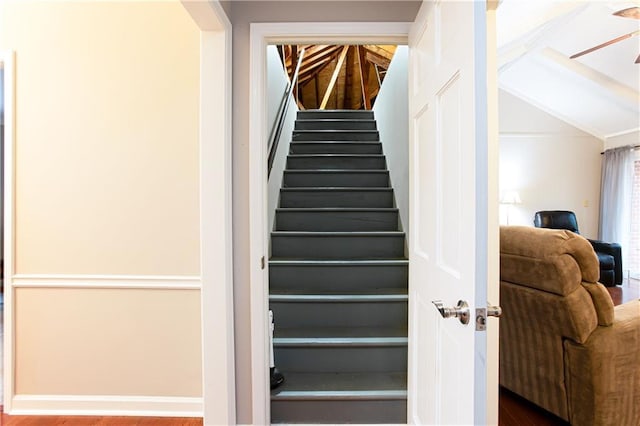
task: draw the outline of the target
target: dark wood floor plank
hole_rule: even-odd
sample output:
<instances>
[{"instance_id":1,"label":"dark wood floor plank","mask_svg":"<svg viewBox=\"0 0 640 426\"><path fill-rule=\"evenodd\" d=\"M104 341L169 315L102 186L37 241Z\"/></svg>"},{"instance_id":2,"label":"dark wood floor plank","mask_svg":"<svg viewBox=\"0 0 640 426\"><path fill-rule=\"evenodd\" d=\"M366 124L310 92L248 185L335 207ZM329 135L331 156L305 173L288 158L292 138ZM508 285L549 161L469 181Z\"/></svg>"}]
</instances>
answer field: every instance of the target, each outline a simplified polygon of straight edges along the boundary
<instances>
[{"instance_id":1,"label":"dark wood floor plank","mask_svg":"<svg viewBox=\"0 0 640 426\"><path fill-rule=\"evenodd\" d=\"M95 416L10 416L6 414L2 414L2 419L1 426L203 426L203 418L138 417L120 416L105 417Z\"/></svg>"}]
</instances>

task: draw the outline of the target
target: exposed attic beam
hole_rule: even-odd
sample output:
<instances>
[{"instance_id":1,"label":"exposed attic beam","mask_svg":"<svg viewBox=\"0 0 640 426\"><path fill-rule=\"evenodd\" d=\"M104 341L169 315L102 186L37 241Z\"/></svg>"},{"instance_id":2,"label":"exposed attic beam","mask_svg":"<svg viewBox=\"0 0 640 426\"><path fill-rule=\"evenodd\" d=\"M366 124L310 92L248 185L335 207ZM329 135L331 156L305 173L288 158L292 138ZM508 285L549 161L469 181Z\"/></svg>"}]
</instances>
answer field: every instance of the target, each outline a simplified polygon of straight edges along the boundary
<instances>
[{"instance_id":1,"label":"exposed attic beam","mask_svg":"<svg viewBox=\"0 0 640 426\"><path fill-rule=\"evenodd\" d=\"M390 64L390 60L387 60L387 59L376 54L370 51L367 51L365 56L367 61L377 65L382 68L387 69L388 69Z\"/></svg>"},{"instance_id":2,"label":"exposed attic beam","mask_svg":"<svg viewBox=\"0 0 640 426\"><path fill-rule=\"evenodd\" d=\"M335 58L338 55L331 55L333 56L328 56L321 61L317 63L311 67L307 69L301 74L299 76L299 84L302 85L306 84L307 82L316 77L318 73L322 72Z\"/></svg>"},{"instance_id":3,"label":"exposed attic beam","mask_svg":"<svg viewBox=\"0 0 640 426\"><path fill-rule=\"evenodd\" d=\"M357 45L356 50L358 54L360 75L360 80L362 92L363 104L366 110L371 110L371 104L369 96L368 71L367 64L365 58L365 49Z\"/></svg>"},{"instance_id":4,"label":"exposed attic beam","mask_svg":"<svg viewBox=\"0 0 640 426\"><path fill-rule=\"evenodd\" d=\"M390 62L393 58L394 52L385 49L384 47L376 45L363 45L364 48L368 51L380 57L385 59Z\"/></svg>"},{"instance_id":5,"label":"exposed attic beam","mask_svg":"<svg viewBox=\"0 0 640 426\"><path fill-rule=\"evenodd\" d=\"M334 87L336 81L340 72L340 70L344 61L349 48L349 46L344 46L340 55L337 62L336 67L334 71L320 106L320 110L325 109Z\"/></svg>"}]
</instances>

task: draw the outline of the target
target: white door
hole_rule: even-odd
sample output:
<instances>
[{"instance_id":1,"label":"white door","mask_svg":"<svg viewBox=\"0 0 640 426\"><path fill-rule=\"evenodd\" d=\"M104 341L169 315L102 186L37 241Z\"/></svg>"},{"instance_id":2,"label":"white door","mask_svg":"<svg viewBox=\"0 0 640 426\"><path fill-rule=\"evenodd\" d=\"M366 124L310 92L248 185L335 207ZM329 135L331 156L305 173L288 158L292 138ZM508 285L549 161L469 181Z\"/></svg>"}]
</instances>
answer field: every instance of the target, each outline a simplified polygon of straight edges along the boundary
<instances>
[{"instance_id":1,"label":"white door","mask_svg":"<svg viewBox=\"0 0 640 426\"><path fill-rule=\"evenodd\" d=\"M483 380L484 365L476 366L476 356L484 360L485 345L476 342L475 307L486 307L486 251L477 247L487 247L487 196L486 39L486 6L484 1L435 1L424 2L411 31L409 41L410 49L409 82L411 211L409 241L410 275L408 421L414 424L485 424L486 400L478 396L486 390ZM443 319L434 305L434 300L442 300L445 306L454 307L460 299L469 303L469 323L465 326L456 318Z\"/></svg>"}]
</instances>

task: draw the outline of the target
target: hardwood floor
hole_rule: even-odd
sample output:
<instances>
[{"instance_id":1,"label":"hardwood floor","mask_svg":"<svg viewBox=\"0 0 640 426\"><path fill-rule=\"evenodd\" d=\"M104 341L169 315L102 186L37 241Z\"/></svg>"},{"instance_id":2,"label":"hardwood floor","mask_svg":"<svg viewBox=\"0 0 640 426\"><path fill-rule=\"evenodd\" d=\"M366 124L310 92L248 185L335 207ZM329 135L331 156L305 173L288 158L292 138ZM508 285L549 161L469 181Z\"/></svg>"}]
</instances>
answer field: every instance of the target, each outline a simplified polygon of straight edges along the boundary
<instances>
[{"instance_id":1,"label":"hardwood floor","mask_svg":"<svg viewBox=\"0 0 640 426\"><path fill-rule=\"evenodd\" d=\"M540 408L507 389L501 388L499 400L499 426L554 426L569 425L569 423L554 415Z\"/></svg>"},{"instance_id":2,"label":"hardwood floor","mask_svg":"<svg viewBox=\"0 0 640 426\"><path fill-rule=\"evenodd\" d=\"M203 426L202 418L173 418L151 417L106 417L84 416L10 416L3 413L0 422L0 426ZM554 415L545 411L526 400L507 390L501 388L499 402L499 426L564 426L569 424ZM615 306L640 297L640 280L628 280L621 286L608 288Z\"/></svg>"},{"instance_id":3,"label":"hardwood floor","mask_svg":"<svg viewBox=\"0 0 640 426\"><path fill-rule=\"evenodd\" d=\"M1 426L202 426L203 422L202 418L177 418L155 417L110 417L88 416L10 416L2 413Z\"/></svg>"}]
</instances>

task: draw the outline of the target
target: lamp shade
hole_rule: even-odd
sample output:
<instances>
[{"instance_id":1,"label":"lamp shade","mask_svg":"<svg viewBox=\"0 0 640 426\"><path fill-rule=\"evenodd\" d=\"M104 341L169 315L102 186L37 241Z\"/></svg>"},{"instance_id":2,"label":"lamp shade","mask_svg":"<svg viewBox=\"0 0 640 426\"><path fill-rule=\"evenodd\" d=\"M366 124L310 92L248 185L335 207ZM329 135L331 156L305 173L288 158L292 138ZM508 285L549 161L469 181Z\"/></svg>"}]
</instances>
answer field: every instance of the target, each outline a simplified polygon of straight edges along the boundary
<instances>
[{"instance_id":1,"label":"lamp shade","mask_svg":"<svg viewBox=\"0 0 640 426\"><path fill-rule=\"evenodd\" d=\"M501 203L504 204L521 204L522 202L519 195L518 191L512 190L508 191L506 190L501 199Z\"/></svg>"}]
</instances>

